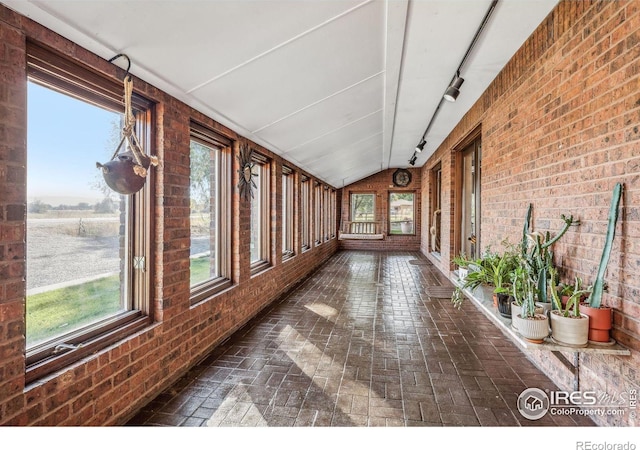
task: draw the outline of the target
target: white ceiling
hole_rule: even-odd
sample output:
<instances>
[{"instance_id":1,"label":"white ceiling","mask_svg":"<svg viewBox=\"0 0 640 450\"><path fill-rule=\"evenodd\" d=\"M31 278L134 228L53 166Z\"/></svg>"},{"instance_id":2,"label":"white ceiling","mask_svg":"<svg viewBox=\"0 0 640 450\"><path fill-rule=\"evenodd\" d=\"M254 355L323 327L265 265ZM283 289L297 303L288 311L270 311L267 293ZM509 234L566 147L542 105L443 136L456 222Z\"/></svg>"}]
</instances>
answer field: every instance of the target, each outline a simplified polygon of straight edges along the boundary
<instances>
[{"instance_id":1,"label":"white ceiling","mask_svg":"<svg viewBox=\"0 0 640 450\"><path fill-rule=\"evenodd\" d=\"M338 188L388 168L405 167L472 41L492 0L277 0L1 0L4 4L107 59L124 52L132 60L132 73ZM525 40L554 7L558 0L499 0L488 23L460 72L465 81L456 103L443 102L427 136L426 150L419 155L415 167L421 166L463 116Z\"/></svg>"}]
</instances>

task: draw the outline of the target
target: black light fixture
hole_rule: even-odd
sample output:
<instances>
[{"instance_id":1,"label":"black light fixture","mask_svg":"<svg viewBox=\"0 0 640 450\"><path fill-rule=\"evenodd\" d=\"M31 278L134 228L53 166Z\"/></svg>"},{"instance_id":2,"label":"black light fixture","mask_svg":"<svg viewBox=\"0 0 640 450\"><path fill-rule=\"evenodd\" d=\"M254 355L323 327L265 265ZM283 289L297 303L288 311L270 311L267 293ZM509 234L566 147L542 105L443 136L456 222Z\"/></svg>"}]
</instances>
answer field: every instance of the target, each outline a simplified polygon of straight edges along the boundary
<instances>
[{"instance_id":1,"label":"black light fixture","mask_svg":"<svg viewBox=\"0 0 640 450\"><path fill-rule=\"evenodd\" d=\"M460 76L459 70L454 77L452 82L446 90L443 96L446 101L455 102L460 92L460 88L464 81Z\"/></svg>"},{"instance_id":2,"label":"black light fixture","mask_svg":"<svg viewBox=\"0 0 640 450\"><path fill-rule=\"evenodd\" d=\"M411 166L415 166L416 161L417 157L417 154L414 152L410 160L409 159L409 163Z\"/></svg>"},{"instance_id":3,"label":"black light fixture","mask_svg":"<svg viewBox=\"0 0 640 450\"><path fill-rule=\"evenodd\" d=\"M492 0L492 1L466 52L462 59L450 84L443 95L435 109L429 122L421 138L420 144L416 148L409 162L412 165L414 165L417 157L416 152L420 153L423 149L426 142L426 137L438 114L445 99L446 100L452 102L456 100L460 92L460 88L464 81L460 76L461 71L476 43L487 24L499 0Z\"/></svg>"}]
</instances>

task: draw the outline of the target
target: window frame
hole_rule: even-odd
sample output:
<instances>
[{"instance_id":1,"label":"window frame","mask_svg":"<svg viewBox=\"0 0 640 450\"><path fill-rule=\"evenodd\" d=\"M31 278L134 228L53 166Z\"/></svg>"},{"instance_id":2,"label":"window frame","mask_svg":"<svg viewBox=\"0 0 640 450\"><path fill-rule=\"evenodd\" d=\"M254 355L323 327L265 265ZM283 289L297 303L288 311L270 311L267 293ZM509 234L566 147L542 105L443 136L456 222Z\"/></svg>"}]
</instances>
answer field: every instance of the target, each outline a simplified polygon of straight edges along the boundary
<instances>
[{"instance_id":1,"label":"window frame","mask_svg":"<svg viewBox=\"0 0 640 450\"><path fill-rule=\"evenodd\" d=\"M282 168L282 220L282 257L283 261L292 258L295 254L295 237L296 233L295 222L296 213L295 208L296 187L295 178L295 172L287 166L283 165Z\"/></svg>"},{"instance_id":2,"label":"window frame","mask_svg":"<svg viewBox=\"0 0 640 450\"><path fill-rule=\"evenodd\" d=\"M260 241L259 245L260 253L260 258L255 261L250 261L250 271L252 276L265 270L271 266L271 172L271 160L265 156L254 151L252 154L252 162L256 168L260 171L259 184L257 194L251 201L251 209L253 213L253 200L259 197L260 203Z\"/></svg>"},{"instance_id":3,"label":"window frame","mask_svg":"<svg viewBox=\"0 0 640 450\"><path fill-rule=\"evenodd\" d=\"M416 198L417 198L415 190L407 190L403 191L397 190L389 190L388 193L387 203L388 207L387 216L388 214L388 234L391 236L414 236L417 234L416 225ZM411 233L392 233L391 220L392 213L391 212L391 196L395 194L410 194L413 196L412 205L412 220L413 224Z\"/></svg>"},{"instance_id":4,"label":"window frame","mask_svg":"<svg viewBox=\"0 0 640 450\"><path fill-rule=\"evenodd\" d=\"M376 211L376 193L369 191L365 191L361 192L350 192L349 201L349 213L350 213L349 217L351 222L376 222L377 218ZM354 206L354 202L353 200L355 195L368 195L373 198L372 209L373 220L356 220Z\"/></svg>"},{"instance_id":5,"label":"window frame","mask_svg":"<svg viewBox=\"0 0 640 450\"><path fill-rule=\"evenodd\" d=\"M152 323L150 303L151 281L153 273L151 235L154 224L152 214L154 203L155 170L151 170L147 180L141 190L130 196L127 209L127 232L132 237L128 242L128 255L124 262L124 271L129 278L125 298L129 309L92 324L80 328L25 349L25 382L29 383L53 372L61 369L146 327ZM27 79L46 88L98 107L120 112L124 112L122 101L123 83L107 77L42 45L27 40ZM150 155L155 153L153 136L154 132L155 104L133 91L131 102L136 120L137 138ZM142 266L135 267L134 260L142 261Z\"/></svg>"},{"instance_id":6,"label":"window frame","mask_svg":"<svg viewBox=\"0 0 640 450\"><path fill-rule=\"evenodd\" d=\"M310 250L312 247L311 220L312 190L312 182L310 178L302 174L300 184L300 206L301 228L300 232L301 246L301 250L304 252Z\"/></svg>"},{"instance_id":7,"label":"window frame","mask_svg":"<svg viewBox=\"0 0 640 450\"><path fill-rule=\"evenodd\" d=\"M231 188L231 157L233 142L230 138L226 137L197 122L192 120L190 124L190 141L194 141L219 152L219 158L216 178L218 182L216 186L218 194L216 216L219 229L216 243L218 252L217 256L219 261L219 276L207 279L190 287L190 300L192 305L209 298L232 286L232 252L231 199L232 195Z\"/></svg>"},{"instance_id":8,"label":"window frame","mask_svg":"<svg viewBox=\"0 0 640 450\"><path fill-rule=\"evenodd\" d=\"M314 189L314 227L313 238L315 246L319 246L324 242L323 237L323 219L324 215L323 204L323 188L322 184L315 180Z\"/></svg>"}]
</instances>

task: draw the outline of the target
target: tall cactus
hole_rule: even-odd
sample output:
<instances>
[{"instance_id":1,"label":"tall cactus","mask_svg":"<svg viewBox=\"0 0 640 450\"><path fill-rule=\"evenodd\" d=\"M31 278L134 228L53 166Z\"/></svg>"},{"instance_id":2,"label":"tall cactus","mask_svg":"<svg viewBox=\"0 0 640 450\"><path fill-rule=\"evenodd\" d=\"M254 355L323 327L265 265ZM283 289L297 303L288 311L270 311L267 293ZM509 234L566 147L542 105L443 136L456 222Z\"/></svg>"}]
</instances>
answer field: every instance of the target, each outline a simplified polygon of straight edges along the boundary
<instances>
[{"instance_id":1,"label":"tall cactus","mask_svg":"<svg viewBox=\"0 0 640 450\"><path fill-rule=\"evenodd\" d=\"M618 207L622 195L623 187L622 183L617 183L614 188L612 200L609 211L607 232L604 247L593 288L592 294L589 299L589 306L596 308L600 308L602 301L602 296L604 288L604 276L611 252L613 240L615 236L615 230L618 218Z\"/></svg>"}]
</instances>

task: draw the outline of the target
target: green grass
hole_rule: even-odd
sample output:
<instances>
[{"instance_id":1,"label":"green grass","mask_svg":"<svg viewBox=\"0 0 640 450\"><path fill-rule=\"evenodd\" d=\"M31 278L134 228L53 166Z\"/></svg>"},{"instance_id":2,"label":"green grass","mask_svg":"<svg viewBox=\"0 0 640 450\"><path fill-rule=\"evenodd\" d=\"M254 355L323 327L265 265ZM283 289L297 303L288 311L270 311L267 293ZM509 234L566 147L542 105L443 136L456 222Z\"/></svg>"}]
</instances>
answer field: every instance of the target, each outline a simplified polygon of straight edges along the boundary
<instances>
[{"instance_id":1,"label":"green grass","mask_svg":"<svg viewBox=\"0 0 640 450\"><path fill-rule=\"evenodd\" d=\"M116 313L122 309L120 303L120 284L118 274L108 277L74 286L61 288L46 292L28 296L27 301L26 314L27 344L29 345L66 333L95 321Z\"/></svg>"},{"instance_id":2,"label":"green grass","mask_svg":"<svg viewBox=\"0 0 640 450\"><path fill-rule=\"evenodd\" d=\"M122 310L120 303L120 286L119 275L114 275L97 280L77 285L57 289L46 292L28 296L27 301L26 313L27 345L30 346L42 341L67 333L98 320L105 318ZM191 259L191 285L207 280L210 276L209 256Z\"/></svg>"},{"instance_id":3,"label":"green grass","mask_svg":"<svg viewBox=\"0 0 640 450\"><path fill-rule=\"evenodd\" d=\"M205 256L197 258L192 258L190 261L190 285L193 286L193 285L204 281L210 278L210 261L209 256Z\"/></svg>"}]
</instances>

